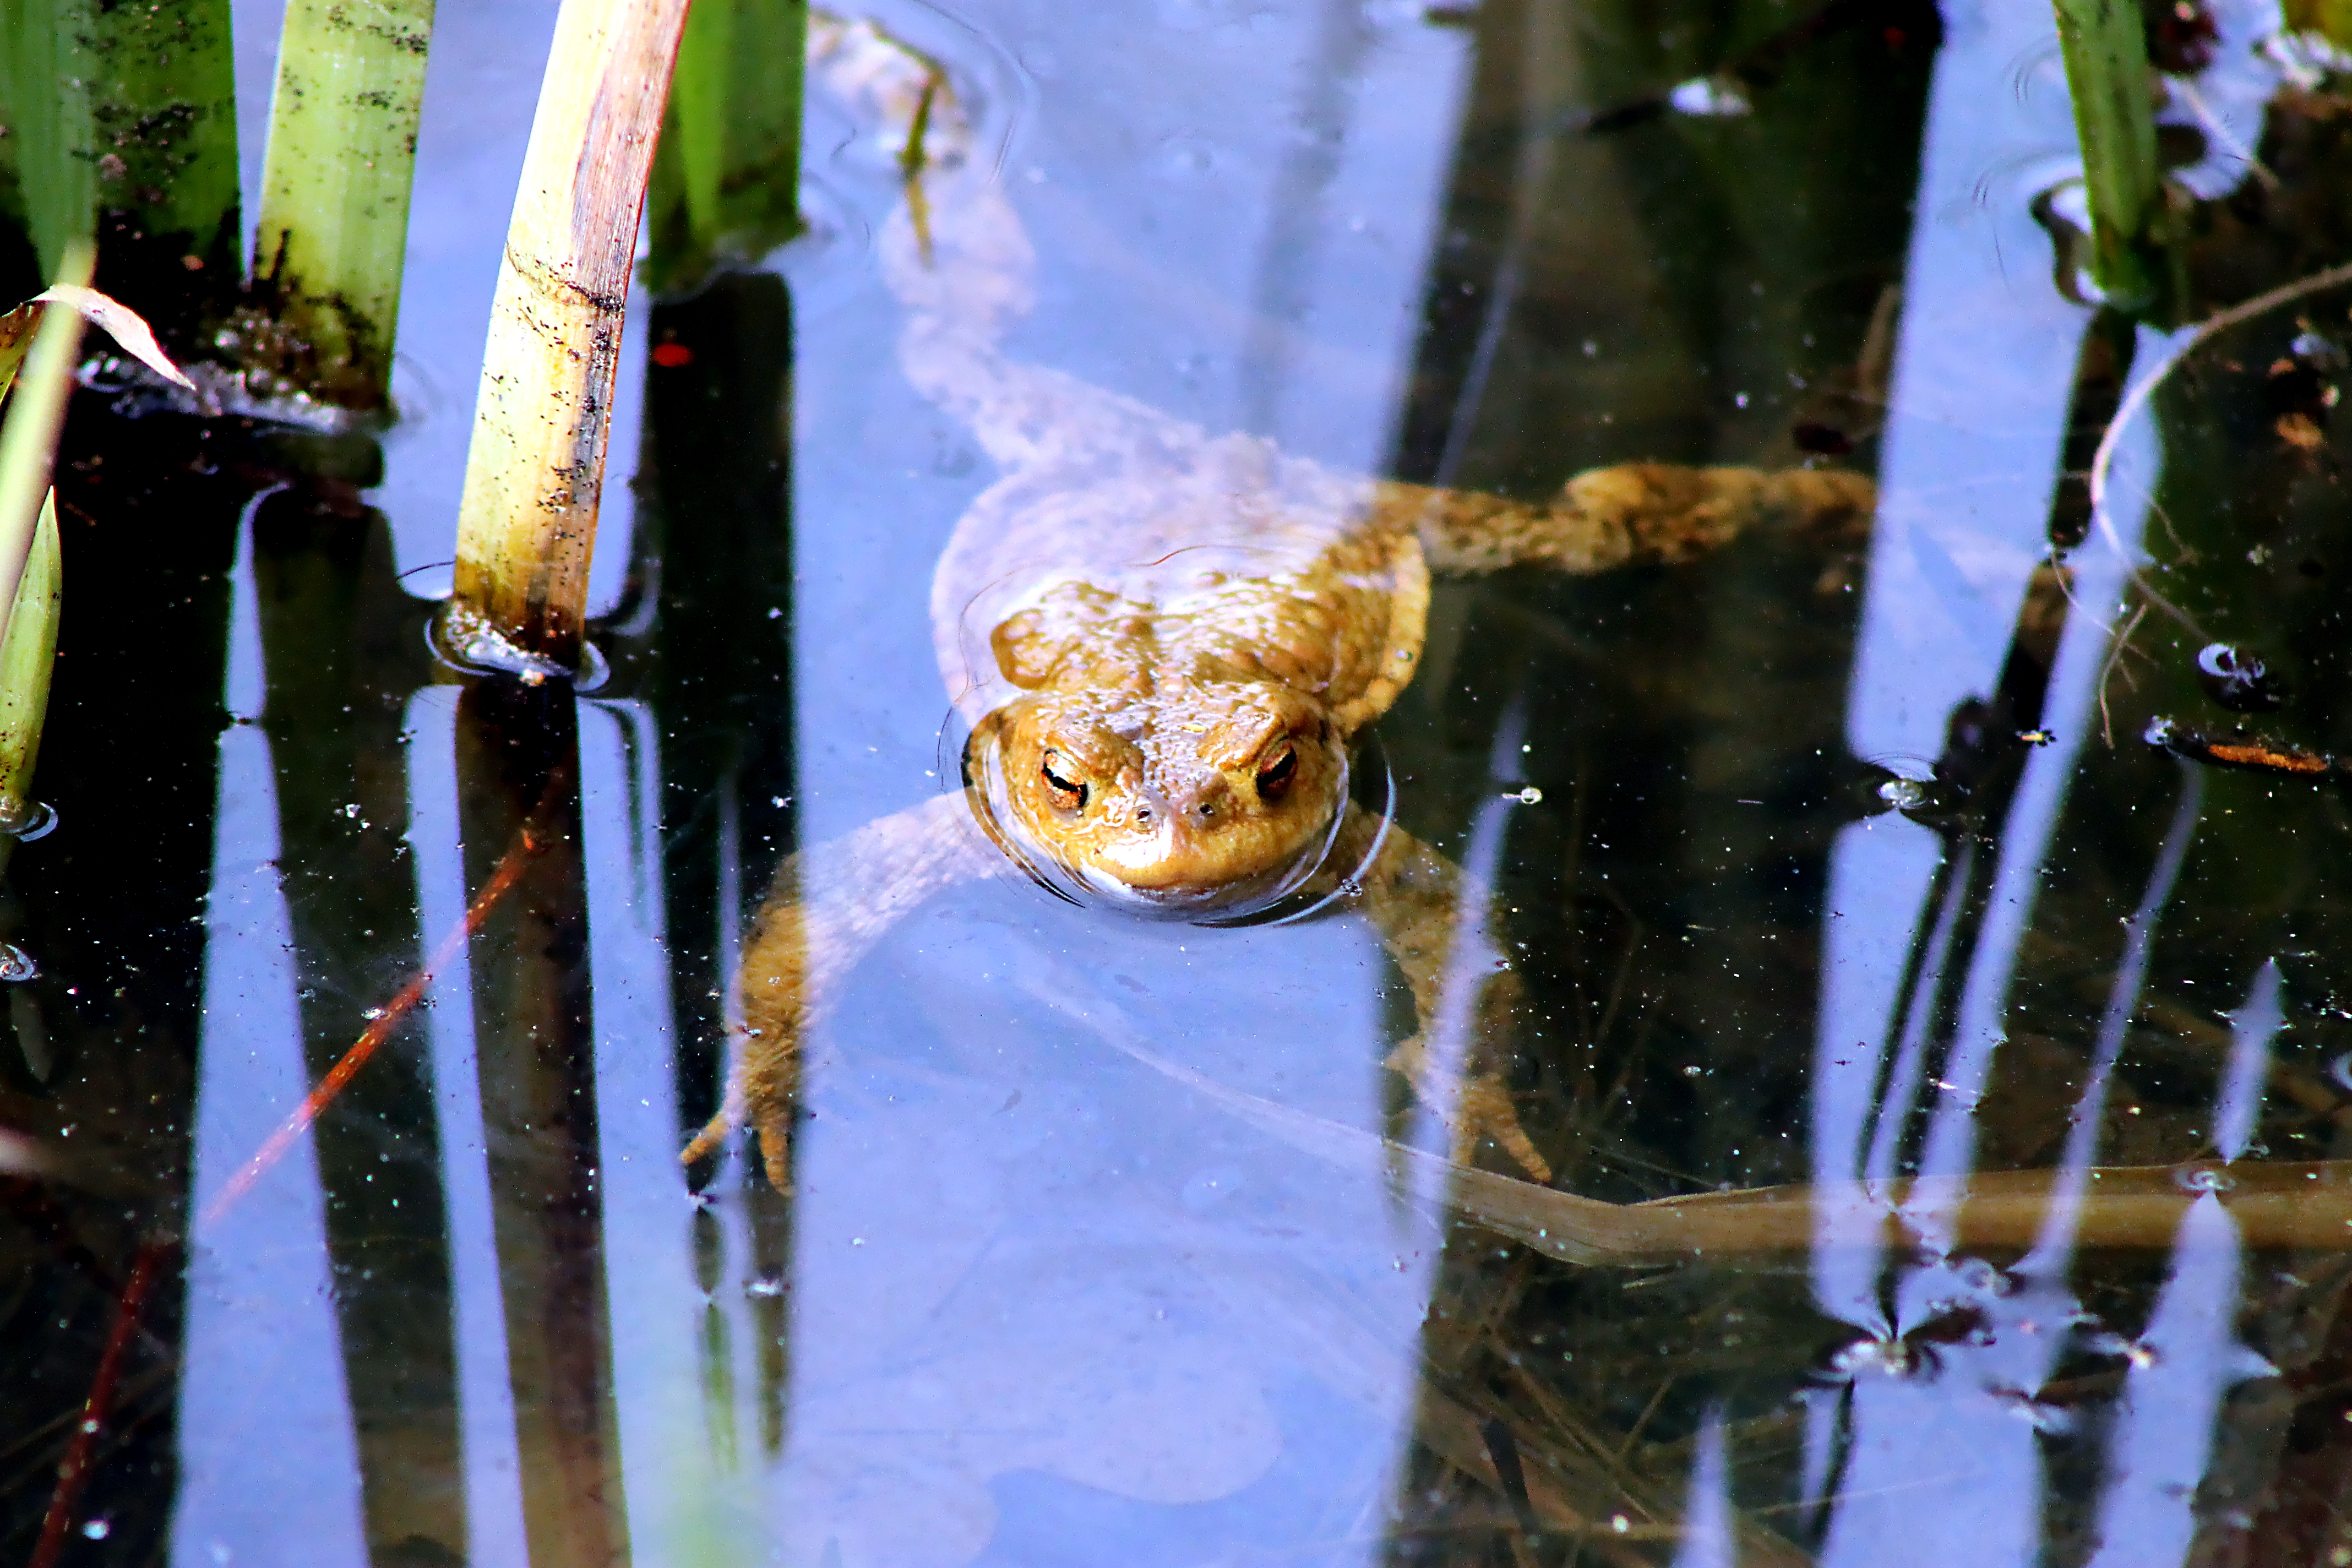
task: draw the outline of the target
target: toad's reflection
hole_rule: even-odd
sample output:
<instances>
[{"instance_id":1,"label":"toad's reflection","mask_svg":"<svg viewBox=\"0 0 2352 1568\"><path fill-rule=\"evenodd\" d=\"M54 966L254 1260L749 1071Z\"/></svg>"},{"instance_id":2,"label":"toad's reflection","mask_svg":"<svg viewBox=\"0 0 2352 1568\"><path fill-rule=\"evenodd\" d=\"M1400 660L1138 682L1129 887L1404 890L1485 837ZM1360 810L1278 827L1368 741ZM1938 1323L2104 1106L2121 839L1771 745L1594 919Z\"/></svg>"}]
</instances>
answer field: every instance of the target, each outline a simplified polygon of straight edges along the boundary
<instances>
[{"instance_id":1,"label":"toad's reflection","mask_svg":"<svg viewBox=\"0 0 2352 1568\"><path fill-rule=\"evenodd\" d=\"M771 1181L788 1187L787 1124L803 1038L854 963L897 921L937 889L1017 867L1075 899L1189 921L1241 916L1284 899L1341 891L1368 915L1411 986L1421 1029L1388 1058L1432 1104L1450 1108L1457 1159L1488 1136L1539 1180L1549 1167L1521 1129L1495 1057L1517 989L1507 971L1485 973L1462 1084L1425 1047L1454 934L1459 874L1440 854L1348 799L1350 748L1410 681L1421 651L1431 572L1481 573L1528 563L1579 573L1697 557L1749 528L1836 537L1865 525L1873 488L1853 473L1631 464L1583 473L1542 504L1341 476L1245 435L1214 436L1124 397L1003 355L998 340L1030 304L1033 256L1019 221L982 160L960 155L971 134L929 68L867 27L812 22L810 75L901 137L919 121L935 171L891 218L881 241L888 284L908 310L899 357L915 386L966 423L1005 473L962 517L936 570L930 607L939 667L970 731L961 792L884 819L784 866L743 958L745 1032L725 1106L685 1153L702 1158L745 1118L758 1129Z\"/></svg>"}]
</instances>

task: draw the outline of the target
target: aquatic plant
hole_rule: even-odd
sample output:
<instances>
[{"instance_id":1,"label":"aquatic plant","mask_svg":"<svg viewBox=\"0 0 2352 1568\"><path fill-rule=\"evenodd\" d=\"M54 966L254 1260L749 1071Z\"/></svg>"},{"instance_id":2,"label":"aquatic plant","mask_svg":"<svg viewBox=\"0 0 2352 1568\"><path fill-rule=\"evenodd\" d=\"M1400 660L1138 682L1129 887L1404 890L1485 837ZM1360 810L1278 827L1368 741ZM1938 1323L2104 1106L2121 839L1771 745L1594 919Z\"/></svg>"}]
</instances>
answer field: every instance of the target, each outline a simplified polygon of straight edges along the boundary
<instances>
[{"instance_id":1,"label":"aquatic plant","mask_svg":"<svg viewBox=\"0 0 2352 1568\"><path fill-rule=\"evenodd\" d=\"M690 290L726 261L755 261L801 231L797 178L808 8L804 0L702 0L691 9L682 36L647 198L651 248L639 279L657 294Z\"/></svg>"},{"instance_id":2,"label":"aquatic plant","mask_svg":"<svg viewBox=\"0 0 2352 1568\"><path fill-rule=\"evenodd\" d=\"M51 475L85 317L103 328L161 375L181 379L141 317L85 286L94 257L87 239L68 243L60 282L38 299L0 318L0 398L6 398L0 424L0 604L8 606L0 637L0 836L21 829L35 815L29 791L45 710L57 637L61 571ZM0 837L0 865L5 865L7 837Z\"/></svg>"},{"instance_id":3,"label":"aquatic plant","mask_svg":"<svg viewBox=\"0 0 2352 1568\"><path fill-rule=\"evenodd\" d=\"M58 275L72 240L93 236L105 214L110 272L120 272L134 302L152 311L165 296L184 297L187 273L234 263L238 199L229 0L160 0L142 5L100 5L94 0L0 0L0 103L6 106L26 221L44 274ZM173 286L131 287L131 279L178 279Z\"/></svg>"},{"instance_id":4,"label":"aquatic plant","mask_svg":"<svg viewBox=\"0 0 2352 1568\"><path fill-rule=\"evenodd\" d=\"M456 588L447 631L478 662L508 664L530 680L574 668L581 656L587 585L630 274L654 145L686 15L685 0L565 0L556 29L499 271L459 515Z\"/></svg>"},{"instance_id":5,"label":"aquatic plant","mask_svg":"<svg viewBox=\"0 0 2352 1568\"><path fill-rule=\"evenodd\" d=\"M362 8L327 0L292 0L281 36L252 268L255 295L302 344L298 376L310 393L353 408L379 407L386 399L396 329L416 141L434 10L433 0L383 0Z\"/></svg>"},{"instance_id":6,"label":"aquatic plant","mask_svg":"<svg viewBox=\"0 0 2352 1568\"><path fill-rule=\"evenodd\" d=\"M2158 273L2155 261L2163 208L2148 61L2140 7L2132 0L2055 0L2061 47L2084 161L2085 185L2093 227L2091 268L2095 284L2113 305L2128 311L2145 309L2157 300Z\"/></svg>"}]
</instances>

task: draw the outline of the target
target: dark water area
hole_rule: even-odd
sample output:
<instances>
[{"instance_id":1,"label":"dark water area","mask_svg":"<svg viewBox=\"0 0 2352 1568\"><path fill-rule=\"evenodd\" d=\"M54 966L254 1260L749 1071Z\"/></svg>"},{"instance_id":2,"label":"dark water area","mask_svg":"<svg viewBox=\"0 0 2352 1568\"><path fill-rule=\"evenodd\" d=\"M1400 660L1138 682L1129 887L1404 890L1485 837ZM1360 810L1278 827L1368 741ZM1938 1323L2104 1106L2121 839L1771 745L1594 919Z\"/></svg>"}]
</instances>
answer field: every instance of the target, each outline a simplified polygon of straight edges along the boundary
<instances>
[{"instance_id":1,"label":"dark water area","mask_svg":"<svg viewBox=\"0 0 2352 1568\"><path fill-rule=\"evenodd\" d=\"M59 822L7 859L0 931L39 971L8 987L0 1111L0 1561L97 1564L2311 1564L2352 1563L2352 1019L2351 571L2336 392L2352 347L2352 288L2310 294L2202 342L2099 308L2078 280L2079 159L2051 16L2041 4L1118 0L888 0L871 19L942 69L962 120L938 152L1000 187L1035 255L1034 301L1005 351L1210 431L1241 430L1334 470L1540 501L1583 470L1635 461L1866 474L1878 498L1866 536L1746 536L1690 563L1441 579L1415 677L1358 761L1360 789L1462 868L1461 952L1525 987L1492 1051L1549 1183L1490 1143L1458 1170L1441 1108L1382 1064L1420 1026L1406 978L1355 915L1225 928L1141 921L1004 879L921 900L856 963L808 1041L786 1194L741 1139L690 1172L677 1152L720 1103L743 945L781 863L955 788L959 731L932 653L931 569L998 460L908 381L881 255L904 194L893 127L811 79L801 239L683 298L634 300L592 599L607 679L590 690L464 676L432 656L491 287L553 5L445 5L433 47L391 429L332 437L152 410L86 375L58 468L67 607L37 790ZM2185 323L2352 257L2352 73L2279 45L2274 8L2216 5L2212 56L2168 98ZM249 195L277 19L258 0L236 14ZM381 1044L303 1133L248 1168L302 1097L376 1024ZM2177 361L2099 466L2126 392Z\"/></svg>"}]
</instances>

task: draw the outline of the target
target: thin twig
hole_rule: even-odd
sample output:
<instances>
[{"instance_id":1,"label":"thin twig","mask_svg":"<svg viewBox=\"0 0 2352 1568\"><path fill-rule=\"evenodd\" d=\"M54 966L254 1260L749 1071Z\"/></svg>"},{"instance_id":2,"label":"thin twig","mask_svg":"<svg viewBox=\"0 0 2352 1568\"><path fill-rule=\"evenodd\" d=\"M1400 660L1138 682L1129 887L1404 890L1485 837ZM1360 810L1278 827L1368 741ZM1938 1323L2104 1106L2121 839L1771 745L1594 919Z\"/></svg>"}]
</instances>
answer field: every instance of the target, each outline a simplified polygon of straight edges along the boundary
<instances>
[{"instance_id":1,"label":"thin twig","mask_svg":"<svg viewBox=\"0 0 2352 1568\"><path fill-rule=\"evenodd\" d=\"M309 1128L417 1005L437 974L449 965L520 878L528 861L546 847L537 829L539 812L522 825L493 874L472 902L458 925L316 1086L201 1211L196 1226L201 1230L213 1225L233 1203L248 1192Z\"/></svg>"},{"instance_id":2,"label":"thin twig","mask_svg":"<svg viewBox=\"0 0 2352 1568\"><path fill-rule=\"evenodd\" d=\"M2131 637L2147 613L2149 605L2143 602L2116 637L2101 668L2096 687L2101 717L2103 740L2109 750L2114 750L2111 717L2108 701L2108 684Z\"/></svg>"},{"instance_id":3,"label":"thin twig","mask_svg":"<svg viewBox=\"0 0 2352 1568\"><path fill-rule=\"evenodd\" d=\"M58 1479L28 1568L51 1568L63 1548L66 1533L92 1468L93 1454L119 1381L121 1366L146 1297L171 1246L161 1237L151 1237L141 1247L117 1305L115 1316L99 1366L63 1462L58 1466Z\"/></svg>"},{"instance_id":4,"label":"thin twig","mask_svg":"<svg viewBox=\"0 0 2352 1568\"><path fill-rule=\"evenodd\" d=\"M2088 486L2094 522L2129 566L2134 579L2151 597L2179 617L2187 618L2145 582L2130 551L2124 546L2108 513L2106 496L2109 473L2123 433L2170 373L2199 347L2219 333L2294 300L2352 281L2352 263L2347 263L2273 289L2210 317L2189 332L2166 360L2126 392L2103 434L2091 463Z\"/></svg>"},{"instance_id":5,"label":"thin twig","mask_svg":"<svg viewBox=\"0 0 2352 1568\"><path fill-rule=\"evenodd\" d=\"M2190 80L2185 77L2176 76L2168 79L2167 85L2185 101L2210 135L2229 153L2242 160L2258 182L2267 190L2275 192L2281 188L2280 179L2261 160L2253 150L2236 135L2210 107Z\"/></svg>"}]
</instances>

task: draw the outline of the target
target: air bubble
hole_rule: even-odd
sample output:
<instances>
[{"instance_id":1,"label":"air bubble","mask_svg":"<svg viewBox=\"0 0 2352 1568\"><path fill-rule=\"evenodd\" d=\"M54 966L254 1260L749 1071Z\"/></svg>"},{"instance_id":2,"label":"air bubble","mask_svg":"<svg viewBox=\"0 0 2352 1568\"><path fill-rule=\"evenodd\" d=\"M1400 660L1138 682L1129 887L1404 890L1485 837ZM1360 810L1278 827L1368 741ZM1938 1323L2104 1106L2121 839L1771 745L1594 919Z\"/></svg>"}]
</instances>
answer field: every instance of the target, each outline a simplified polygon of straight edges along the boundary
<instances>
[{"instance_id":1,"label":"air bubble","mask_svg":"<svg viewBox=\"0 0 2352 1568\"><path fill-rule=\"evenodd\" d=\"M2200 1194L2210 1193L2217 1194L2231 1190L2237 1184L2234 1178L2220 1169L2204 1165L2196 1165L2183 1168L2174 1173L2174 1180L2177 1185L2189 1192Z\"/></svg>"},{"instance_id":2,"label":"air bubble","mask_svg":"<svg viewBox=\"0 0 2352 1568\"><path fill-rule=\"evenodd\" d=\"M1878 785L1877 795L1897 810L1916 810L1926 804L1927 793L1925 785L1920 781L1895 776Z\"/></svg>"},{"instance_id":3,"label":"air bubble","mask_svg":"<svg viewBox=\"0 0 2352 1568\"><path fill-rule=\"evenodd\" d=\"M13 944L0 942L0 983L20 983L36 978L40 973L37 963L31 956Z\"/></svg>"}]
</instances>

